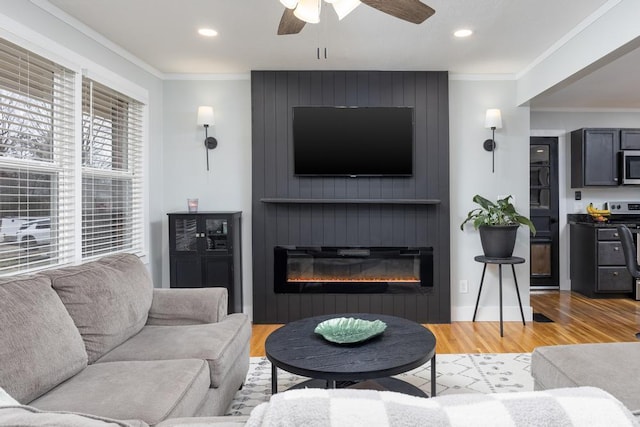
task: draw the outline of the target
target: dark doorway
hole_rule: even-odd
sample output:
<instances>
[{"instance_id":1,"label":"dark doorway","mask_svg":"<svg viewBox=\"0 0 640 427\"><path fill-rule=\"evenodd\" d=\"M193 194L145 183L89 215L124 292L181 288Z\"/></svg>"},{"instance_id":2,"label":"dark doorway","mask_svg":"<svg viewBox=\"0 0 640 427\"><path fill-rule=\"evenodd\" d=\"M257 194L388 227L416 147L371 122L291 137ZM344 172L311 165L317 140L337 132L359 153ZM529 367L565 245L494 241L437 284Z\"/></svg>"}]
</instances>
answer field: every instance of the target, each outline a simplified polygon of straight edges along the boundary
<instances>
[{"instance_id":1,"label":"dark doorway","mask_svg":"<svg viewBox=\"0 0 640 427\"><path fill-rule=\"evenodd\" d=\"M558 137L530 137L530 216L537 230L536 236L531 236L530 247L531 253L530 282L532 287L540 288L559 288L559 256L558 191Z\"/></svg>"}]
</instances>

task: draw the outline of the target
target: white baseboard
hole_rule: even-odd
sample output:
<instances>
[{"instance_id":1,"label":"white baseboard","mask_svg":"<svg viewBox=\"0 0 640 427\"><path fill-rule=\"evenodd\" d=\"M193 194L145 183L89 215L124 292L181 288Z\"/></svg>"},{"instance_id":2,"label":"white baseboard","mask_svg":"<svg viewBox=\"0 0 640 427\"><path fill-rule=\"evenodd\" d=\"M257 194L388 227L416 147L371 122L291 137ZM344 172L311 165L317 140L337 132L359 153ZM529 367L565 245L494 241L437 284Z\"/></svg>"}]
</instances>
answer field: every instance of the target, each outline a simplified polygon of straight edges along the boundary
<instances>
[{"instance_id":1,"label":"white baseboard","mask_svg":"<svg viewBox=\"0 0 640 427\"><path fill-rule=\"evenodd\" d=\"M500 321L499 306L495 306L479 306L477 314L476 321ZM463 306L461 307L452 307L452 321L472 321L475 306ZM522 319L519 306L503 306L503 321L521 321ZM523 306L525 321L529 322L533 320L533 311L531 306Z\"/></svg>"}]
</instances>

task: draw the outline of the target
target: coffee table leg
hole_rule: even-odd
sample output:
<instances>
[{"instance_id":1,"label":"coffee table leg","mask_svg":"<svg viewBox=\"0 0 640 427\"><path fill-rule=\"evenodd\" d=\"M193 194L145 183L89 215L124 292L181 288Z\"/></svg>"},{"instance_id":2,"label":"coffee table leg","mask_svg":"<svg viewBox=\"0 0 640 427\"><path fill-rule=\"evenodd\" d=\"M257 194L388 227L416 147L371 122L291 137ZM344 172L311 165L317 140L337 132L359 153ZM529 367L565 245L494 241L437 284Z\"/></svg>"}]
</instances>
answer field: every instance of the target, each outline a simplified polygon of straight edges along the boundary
<instances>
[{"instance_id":1,"label":"coffee table leg","mask_svg":"<svg viewBox=\"0 0 640 427\"><path fill-rule=\"evenodd\" d=\"M272 395L277 393L277 369L276 365L272 363L271 366L271 391Z\"/></svg>"},{"instance_id":2,"label":"coffee table leg","mask_svg":"<svg viewBox=\"0 0 640 427\"><path fill-rule=\"evenodd\" d=\"M431 397L435 397L436 395L436 355L435 352L431 360Z\"/></svg>"}]
</instances>

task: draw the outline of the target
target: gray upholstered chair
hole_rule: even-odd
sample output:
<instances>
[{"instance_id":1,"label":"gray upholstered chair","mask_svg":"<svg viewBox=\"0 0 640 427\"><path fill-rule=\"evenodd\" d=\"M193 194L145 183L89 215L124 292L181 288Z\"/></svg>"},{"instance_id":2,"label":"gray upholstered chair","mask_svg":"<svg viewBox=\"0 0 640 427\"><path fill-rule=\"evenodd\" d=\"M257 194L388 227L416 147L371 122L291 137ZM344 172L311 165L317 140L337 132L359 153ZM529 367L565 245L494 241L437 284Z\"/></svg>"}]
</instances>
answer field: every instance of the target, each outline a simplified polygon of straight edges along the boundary
<instances>
[{"instance_id":1,"label":"gray upholstered chair","mask_svg":"<svg viewBox=\"0 0 640 427\"><path fill-rule=\"evenodd\" d=\"M634 293L636 298L638 297L638 290L640 286L640 267L637 260L637 249L631 232L628 227L624 225L617 226L617 229L621 242L627 268L632 277L635 279Z\"/></svg>"},{"instance_id":2,"label":"gray upholstered chair","mask_svg":"<svg viewBox=\"0 0 640 427\"><path fill-rule=\"evenodd\" d=\"M621 242L627 268L632 277L634 278L635 282L633 289L635 299L638 300L640 297L640 267L638 264L638 255L636 246L631 232L627 226L623 225L619 225L617 228ZM636 338L640 339L640 332L636 333Z\"/></svg>"}]
</instances>

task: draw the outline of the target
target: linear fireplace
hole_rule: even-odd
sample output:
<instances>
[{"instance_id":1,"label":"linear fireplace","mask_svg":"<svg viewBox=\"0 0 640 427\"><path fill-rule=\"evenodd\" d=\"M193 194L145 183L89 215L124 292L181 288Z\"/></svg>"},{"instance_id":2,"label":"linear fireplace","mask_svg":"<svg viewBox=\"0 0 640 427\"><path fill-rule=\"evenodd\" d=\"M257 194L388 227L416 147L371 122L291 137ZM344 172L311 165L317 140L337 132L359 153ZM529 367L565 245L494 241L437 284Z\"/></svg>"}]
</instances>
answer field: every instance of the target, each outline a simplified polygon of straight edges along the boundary
<instances>
[{"instance_id":1,"label":"linear fireplace","mask_svg":"<svg viewBox=\"0 0 640 427\"><path fill-rule=\"evenodd\" d=\"M274 292L279 293L344 293L373 294L388 293L393 294L424 293L433 287L433 249L429 247L413 248L405 247L317 247L278 246L274 248Z\"/></svg>"}]
</instances>

